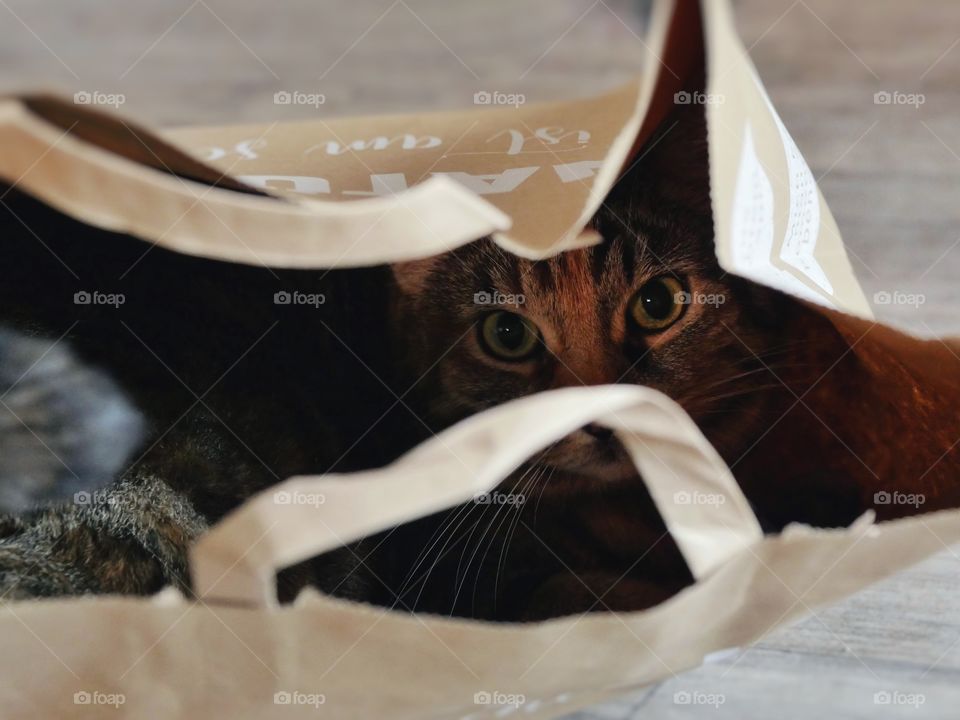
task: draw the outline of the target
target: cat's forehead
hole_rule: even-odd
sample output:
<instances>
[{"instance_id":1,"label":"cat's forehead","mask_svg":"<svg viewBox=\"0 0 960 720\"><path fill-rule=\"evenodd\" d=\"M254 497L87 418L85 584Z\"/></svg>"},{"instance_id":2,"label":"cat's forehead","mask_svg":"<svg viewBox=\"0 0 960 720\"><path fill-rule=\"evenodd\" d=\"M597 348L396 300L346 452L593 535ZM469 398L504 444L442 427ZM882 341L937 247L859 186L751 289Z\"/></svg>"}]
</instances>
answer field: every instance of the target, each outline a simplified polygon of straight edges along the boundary
<instances>
[{"instance_id":1,"label":"cat's forehead","mask_svg":"<svg viewBox=\"0 0 960 720\"><path fill-rule=\"evenodd\" d=\"M709 271L712 258L705 255L696 242L671 227L651 225L646 227L634 227L604 238L597 245L564 252L546 259L533 261L516 257L491 242L479 243L469 263L475 265L473 274L476 279L496 289L511 289L518 291L523 288L562 291L566 289L584 289L589 285L608 290L623 289L656 275L670 273L682 275Z\"/></svg>"}]
</instances>

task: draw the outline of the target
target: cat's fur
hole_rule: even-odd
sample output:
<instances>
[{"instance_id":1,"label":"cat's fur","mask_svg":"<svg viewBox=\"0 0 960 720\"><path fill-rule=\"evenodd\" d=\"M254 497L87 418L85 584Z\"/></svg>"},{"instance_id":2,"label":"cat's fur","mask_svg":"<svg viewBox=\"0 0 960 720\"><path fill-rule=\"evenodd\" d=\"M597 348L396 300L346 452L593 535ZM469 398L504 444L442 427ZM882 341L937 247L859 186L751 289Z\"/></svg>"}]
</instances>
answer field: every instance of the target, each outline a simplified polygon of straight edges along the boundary
<instances>
[{"instance_id":1,"label":"cat's fur","mask_svg":"<svg viewBox=\"0 0 960 720\"><path fill-rule=\"evenodd\" d=\"M116 484L86 498L9 517L0 524L0 596L7 598L98 592L151 594L169 583L187 590L186 548L199 533L255 492L293 474L351 470L383 464L422 438L413 423L393 423L393 414L407 412L375 375L392 384L381 309L387 270L332 273L252 268L182 256L118 235L96 231L56 213L14 190L5 196L0 221L5 263L0 264L0 321L42 338L48 347L61 337L84 364L112 377L143 415L146 436ZM315 579L307 566L283 575L286 596L309 580L325 588L337 585L344 572L330 571ZM315 305L275 304L276 292L324 293L327 303ZM124 296L114 305L74 302L77 292Z\"/></svg>"},{"instance_id":2,"label":"cat's fur","mask_svg":"<svg viewBox=\"0 0 960 720\"><path fill-rule=\"evenodd\" d=\"M94 490L112 481L142 437L142 419L109 378L80 362L64 343L49 343L0 327L0 512L17 512L39 503L68 499L78 492Z\"/></svg>"},{"instance_id":3,"label":"cat's fur","mask_svg":"<svg viewBox=\"0 0 960 720\"><path fill-rule=\"evenodd\" d=\"M442 257L365 271L326 273L245 268L185 257L84 228L12 192L13 211L2 220L9 249L0 288L4 319L53 337L66 331L86 360L109 371L130 393L151 423L142 453L110 492L91 504L61 506L6 520L0 540L0 590L7 598L89 592L150 593L169 583L188 590L185 549L198 534L254 492L288 476L381 465L432 432L505 400L555 387L616 382L649 384L680 401L731 465L762 518L774 529L793 519L827 526L849 522L865 509L879 481L868 469L902 423L902 409L922 396L923 421L935 435L909 448L911 471L947 450L946 431L932 427L947 398L930 397L919 379L879 350L864 362L830 321L801 303L722 272L713 253L702 110L691 106L667 121L611 194L593 222L605 242L539 262L520 261L485 239ZM611 433L591 427L570 436L520 468L501 489L527 497L518 506L470 505L382 534L284 573L281 586L287 598L308 581L329 592L405 608L504 619L534 618L593 609L632 609L656 603L691 580L641 482ZM473 293L494 290L526 297L519 310L542 330L547 346L534 362L505 364L488 356L478 342L477 327L489 307L476 306ZM724 297L721 305L690 304L675 325L656 333L639 333L626 321L625 304L644 280L659 274L674 276L691 294ZM78 289L125 293L121 307L76 306L69 300ZM273 305L275 291L325 293L328 302L318 308ZM948 451L923 480L948 490L959 460ZM899 374L903 394L887 396L875 381L880 368ZM887 464L884 478L906 477ZM856 405L836 402L852 391ZM960 503L949 490L938 501ZM853 441L860 463L849 456Z\"/></svg>"}]
</instances>

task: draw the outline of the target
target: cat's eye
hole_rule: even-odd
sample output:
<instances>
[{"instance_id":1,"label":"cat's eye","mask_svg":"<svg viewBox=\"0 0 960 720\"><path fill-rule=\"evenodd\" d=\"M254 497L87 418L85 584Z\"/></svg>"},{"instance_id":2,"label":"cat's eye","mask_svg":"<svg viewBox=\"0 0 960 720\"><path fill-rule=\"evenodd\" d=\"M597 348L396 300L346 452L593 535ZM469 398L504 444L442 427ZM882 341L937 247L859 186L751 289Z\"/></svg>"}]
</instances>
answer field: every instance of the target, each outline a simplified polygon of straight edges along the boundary
<instances>
[{"instance_id":1,"label":"cat's eye","mask_svg":"<svg viewBox=\"0 0 960 720\"><path fill-rule=\"evenodd\" d=\"M679 319L684 309L684 289L680 281L671 276L664 275L652 279L645 283L631 300L628 310L630 316L636 325L645 332L656 332L667 328Z\"/></svg>"},{"instance_id":2,"label":"cat's eye","mask_svg":"<svg viewBox=\"0 0 960 720\"><path fill-rule=\"evenodd\" d=\"M506 311L497 311L487 315L482 322L479 335L482 345L487 352L498 359L515 362L528 359L541 349L540 333L535 324L518 314Z\"/></svg>"}]
</instances>

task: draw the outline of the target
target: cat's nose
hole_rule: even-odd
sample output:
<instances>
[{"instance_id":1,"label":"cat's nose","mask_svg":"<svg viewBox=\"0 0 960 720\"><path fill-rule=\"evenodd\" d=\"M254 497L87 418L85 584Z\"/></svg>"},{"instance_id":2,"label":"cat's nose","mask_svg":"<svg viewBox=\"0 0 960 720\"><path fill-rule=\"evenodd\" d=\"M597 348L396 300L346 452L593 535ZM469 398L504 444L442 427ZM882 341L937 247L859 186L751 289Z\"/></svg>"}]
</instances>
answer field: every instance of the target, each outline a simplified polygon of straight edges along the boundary
<instances>
[{"instance_id":1,"label":"cat's nose","mask_svg":"<svg viewBox=\"0 0 960 720\"><path fill-rule=\"evenodd\" d=\"M599 441L606 442L612 439L614 434L612 430L608 427L593 423L585 425L583 429L590 436Z\"/></svg>"},{"instance_id":2,"label":"cat's nose","mask_svg":"<svg viewBox=\"0 0 960 720\"><path fill-rule=\"evenodd\" d=\"M552 387L574 387L615 384L623 377L624 368L620 358L597 352L596 348L600 345L600 340L589 343L589 347L577 348L557 356L558 360L554 373Z\"/></svg>"}]
</instances>

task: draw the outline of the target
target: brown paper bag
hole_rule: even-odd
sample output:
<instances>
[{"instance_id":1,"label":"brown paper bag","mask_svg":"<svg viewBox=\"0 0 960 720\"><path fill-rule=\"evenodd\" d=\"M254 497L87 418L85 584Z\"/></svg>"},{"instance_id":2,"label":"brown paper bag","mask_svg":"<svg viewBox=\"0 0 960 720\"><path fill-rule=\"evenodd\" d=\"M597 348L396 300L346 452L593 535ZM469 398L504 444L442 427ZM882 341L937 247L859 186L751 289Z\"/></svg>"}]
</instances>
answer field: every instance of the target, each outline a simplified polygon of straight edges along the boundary
<instances>
[{"instance_id":1,"label":"brown paper bag","mask_svg":"<svg viewBox=\"0 0 960 720\"><path fill-rule=\"evenodd\" d=\"M729 469L678 405L649 388L618 386L560 390L508 403L456 425L386 468L345 476L293 478L249 500L201 539L190 554L198 602L168 590L153 598L88 598L7 604L0 615L5 643L0 704L5 718L114 716L133 718L265 717L553 717L697 665L712 652L748 643L815 606L832 602L960 540L960 513L953 510L880 524L868 514L846 530L791 529L766 538ZM182 252L241 263L294 267L359 266L438 254L487 234L515 253L537 258L596 241L584 228L632 154L676 102L707 102L717 253L725 269L817 304L843 329L869 320L869 309L850 268L835 224L807 167L764 93L723 0L657 2L648 39L650 58L637 82L594 99L468 112L168 131L163 140L126 122L43 96L0 101L0 178L78 220ZM464 502L494 487L524 459L588 421L610 426L628 449L697 583L647 612L589 615L518 626L421 616L354 604L306 591L292 606L278 607L273 578L277 569L385 528ZM946 347L883 331L883 342L922 377L956 370ZM704 98L683 95L681 81L700 61L705 42L708 86ZM681 502L695 492L716 497L711 505ZM288 503L293 494L311 494L324 502Z\"/></svg>"}]
</instances>

